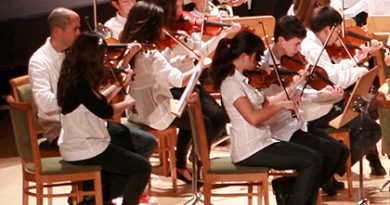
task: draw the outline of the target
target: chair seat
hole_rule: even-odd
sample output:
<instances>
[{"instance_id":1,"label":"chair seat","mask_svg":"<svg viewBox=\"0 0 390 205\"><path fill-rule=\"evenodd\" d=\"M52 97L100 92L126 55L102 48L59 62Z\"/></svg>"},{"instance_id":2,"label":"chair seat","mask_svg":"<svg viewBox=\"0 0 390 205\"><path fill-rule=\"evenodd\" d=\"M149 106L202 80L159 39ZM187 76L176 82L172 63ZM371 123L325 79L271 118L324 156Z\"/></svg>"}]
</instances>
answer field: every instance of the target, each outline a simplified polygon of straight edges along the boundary
<instances>
[{"instance_id":1,"label":"chair seat","mask_svg":"<svg viewBox=\"0 0 390 205\"><path fill-rule=\"evenodd\" d=\"M96 171L101 170L100 166L93 166L87 165L89 166L81 165L76 165L66 162L60 157L50 157L46 158L42 158L42 171L41 175L50 175L63 174L76 173L85 172ZM32 172L36 169L34 163L27 163L27 169Z\"/></svg>"},{"instance_id":2,"label":"chair seat","mask_svg":"<svg viewBox=\"0 0 390 205\"><path fill-rule=\"evenodd\" d=\"M241 166L233 163L231 159L231 157L220 157L216 158L210 159L210 168L207 173L219 174L244 173L242 174L253 173L267 173L270 169L266 167L257 167Z\"/></svg>"}]
</instances>

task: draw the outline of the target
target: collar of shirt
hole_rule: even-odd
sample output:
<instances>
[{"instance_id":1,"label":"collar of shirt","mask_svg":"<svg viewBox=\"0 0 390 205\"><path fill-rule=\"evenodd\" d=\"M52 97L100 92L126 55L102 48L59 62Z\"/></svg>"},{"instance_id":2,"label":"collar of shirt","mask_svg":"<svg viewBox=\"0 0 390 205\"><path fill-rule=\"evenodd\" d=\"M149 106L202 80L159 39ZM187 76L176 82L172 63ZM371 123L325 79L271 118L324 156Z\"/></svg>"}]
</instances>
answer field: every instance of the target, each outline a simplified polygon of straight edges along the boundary
<instances>
[{"instance_id":1,"label":"collar of shirt","mask_svg":"<svg viewBox=\"0 0 390 205\"><path fill-rule=\"evenodd\" d=\"M249 79L246 77L240 72L236 69L235 70L233 76L241 82L243 82L247 84L249 83Z\"/></svg>"},{"instance_id":2,"label":"collar of shirt","mask_svg":"<svg viewBox=\"0 0 390 205\"><path fill-rule=\"evenodd\" d=\"M125 25L127 18L126 18L122 16L117 12L116 13L116 19L120 24Z\"/></svg>"},{"instance_id":3,"label":"collar of shirt","mask_svg":"<svg viewBox=\"0 0 390 205\"><path fill-rule=\"evenodd\" d=\"M321 41L316 35L314 32L308 29L307 31L307 35L305 39L303 40L307 39L307 40L315 42L317 44L322 46L323 45Z\"/></svg>"}]
</instances>

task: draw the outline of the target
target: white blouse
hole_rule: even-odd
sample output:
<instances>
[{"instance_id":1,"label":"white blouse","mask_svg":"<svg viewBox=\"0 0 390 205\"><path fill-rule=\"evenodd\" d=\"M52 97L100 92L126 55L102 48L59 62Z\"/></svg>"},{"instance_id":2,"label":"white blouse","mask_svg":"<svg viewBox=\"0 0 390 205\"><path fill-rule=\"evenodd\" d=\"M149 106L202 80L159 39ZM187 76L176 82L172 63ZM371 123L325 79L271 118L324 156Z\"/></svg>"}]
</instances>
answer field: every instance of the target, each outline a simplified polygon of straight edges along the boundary
<instances>
[{"instance_id":1,"label":"white blouse","mask_svg":"<svg viewBox=\"0 0 390 205\"><path fill-rule=\"evenodd\" d=\"M254 126L247 122L245 119L233 105L236 100L241 97L246 96L253 105L255 109L262 109L262 104L264 101L264 96L254 88L248 84L248 79L238 71L235 71L233 75L226 78L221 85L221 93L223 102L227 112L231 121L231 137L232 141L231 150L231 154L233 162L239 162L249 157L264 148L276 142L272 137L271 129L269 125L261 124L263 125Z\"/></svg>"},{"instance_id":2,"label":"white blouse","mask_svg":"<svg viewBox=\"0 0 390 205\"><path fill-rule=\"evenodd\" d=\"M135 100L136 104L135 105L136 113L129 112L129 120L145 124L155 129L161 130L167 128L175 118L175 115L171 114L169 102L173 97L170 91L170 86L178 87L182 87L183 73L179 70L169 64L169 63L159 51L155 50L147 51L140 52L136 55L133 68L136 74L134 80L129 83L129 91L131 95Z\"/></svg>"}]
</instances>

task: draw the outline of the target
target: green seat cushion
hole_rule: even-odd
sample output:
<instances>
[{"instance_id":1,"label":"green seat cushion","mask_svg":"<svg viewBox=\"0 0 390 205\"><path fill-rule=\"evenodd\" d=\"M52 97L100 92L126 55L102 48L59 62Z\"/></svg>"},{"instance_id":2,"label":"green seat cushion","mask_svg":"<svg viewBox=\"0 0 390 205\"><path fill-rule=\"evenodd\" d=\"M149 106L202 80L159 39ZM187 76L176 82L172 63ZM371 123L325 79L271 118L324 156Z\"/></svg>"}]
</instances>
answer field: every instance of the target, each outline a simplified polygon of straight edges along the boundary
<instances>
[{"instance_id":1,"label":"green seat cushion","mask_svg":"<svg viewBox=\"0 0 390 205\"><path fill-rule=\"evenodd\" d=\"M74 173L87 172L101 170L100 166L80 165L76 165L66 162L60 157L49 157L45 158L42 158L42 171L41 175L48 175L65 174ZM33 163L28 163L27 165L27 169L31 171L35 171L35 164Z\"/></svg>"},{"instance_id":2,"label":"green seat cushion","mask_svg":"<svg viewBox=\"0 0 390 205\"><path fill-rule=\"evenodd\" d=\"M244 173L266 173L271 169L267 167L255 167L241 166L233 163L230 157L220 157L216 158L210 159L210 168L207 173L212 173L219 174L217 173L223 174Z\"/></svg>"}]
</instances>

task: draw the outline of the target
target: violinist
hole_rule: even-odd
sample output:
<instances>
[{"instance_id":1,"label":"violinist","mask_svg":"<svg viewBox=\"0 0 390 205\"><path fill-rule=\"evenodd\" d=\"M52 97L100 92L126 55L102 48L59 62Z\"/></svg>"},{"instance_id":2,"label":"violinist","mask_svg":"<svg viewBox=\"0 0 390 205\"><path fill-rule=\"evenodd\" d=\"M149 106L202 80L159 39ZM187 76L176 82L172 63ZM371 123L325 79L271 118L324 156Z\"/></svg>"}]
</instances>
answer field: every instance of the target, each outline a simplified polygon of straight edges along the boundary
<instances>
[{"instance_id":1,"label":"violinist","mask_svg":"<svg viewBox=\"0 0 390 205\"><path fill-rule=\"evenodd\" d=\"M225 129L228 118L225 111L205 89L201 86L197 86L200 93L200 100L202 105L202 109L205 118L206 128L210 134L209 139L209 143L219 137L223 136L223 132ZM203 56L207 56L214 51L217 45L218 41L231 32L237 32L241 27L237 24L232 24L232 26L224 28L222 30L218 35L206 42L202 42L202 37L200 32L184 33L187 36L183 42L185 44L196 52ZM184 72L191 70L195 67L194 63L195 57L180 45L175 45L164 50L161 52L169 62L173 66ZM191 130L179 132L177 150L177 158L178 176L183 176L182 171L186 166L186 159L188 146L191 140ZM173 19L165 18L165 23L167 30L172 31L175 26L168 23L177 21L182 15L183 0L165 0L160 2L167 16L172 16ZM175 99L180 99L180 98L185 88L172 88L171 93ZM198 17L202 19L204 15ZM173 13L172 15L168 14Z\"/></svg>"},{"instance_id":2,"label":"violinist","mask_svg":"<svg viewBox=\"0 0 390 205\"><path fill-rule=\"evenodd\" d=\"M39 122L44 131L44 137L48 139L47 145L57 147L57 140L61 129L60 120L60 109L57 104L56 98L58 77L61 68L61 64L65 56L65 50L71 46L80 33L80 18L78 14L72 10L65 8L57 8L52 10L48 17L48 23L50 31L50 37L48 37L44 45L43 45L31 56L28 67L29 77L32 87L32 93L34 102L37 106Z\"/></svg>"},{"instance_id":3,"label":"violinist","mask_svg":"<svg viewBox=\"0 0 390 205\"><path fill-rule=\"evenodd\" d=\"M105 186L103 184L103 199L107 202L117 197L123 196L123 205L138 205L140 197L149 181L151 170L149 159L133 151L134 150L128 127L112 122L108 123L109 127L114 128L110 133L106 126L107 122L105 119L121 113L128 108L134 106L135 101L130 95L126 95L123 101L112 104L108 103L113 96L122 89L114 85L103 91L100 90L100 85L104 77L106 70L103 65L103 60L107 47L100 34L92 32L83 32L76 40L74 44L66 55L62 65L58 81L57 103L61 110L61 122L62 128L59 140L60 153L64 160L72 164L85 165L93 165L102 167L102 177L107 182ZM130 81L133 72L128 72L125 81ZM114 132L116 136L111 136Z\"/></svg>"},{"instance_id":4,"label":"violinist","mask_svg":"<svg viewBox=\"0 0 390 205\"><path fill-rule=\"evenodd\" d=\"M112 38L119 40L120 33L121 33L123 29L126 22L127 17L129 13L129 12L136 2L136 0L111 0L111 3L113 7L117 10L116 15L104 23L104 26L108 28L112 31Z\"/></svg>"},{"instance_id":5,"label":"violinist","mask_svg":"<svg viewBox=\"0 0 390 205\"><path fill-rule=\"evenodd\" d=\"M336 194L337 190L333 185L335 181L333 177L337 170L344 167L349 153L347 147L324 132L311 126L307 126L306 122L303 117L295 119L291 117L290 113L284 111L280 111L268 120L275 137L282 141L288 141L319 151L324 158L323 169L323 174L320 183L324 192L331 196ZM262 64L262 67L274 66L273 58L278 65L284 55L292 57L300 51L300 45L302 41L306 36L306 31L302 23L295 16L284 16L277 21L274 36L275 40L265 52ZM319 91L306 89L303 96L302 101L310 101L315 98L334 97L339 97L343 93L340 88L328 86ZM282 86L274 84L269 87L262 90L265 95L272 96L282 91ZM288 65L283 65L286 69L288 69Z\"/></svg>"},{"instance_id":6,"label":"violinist","mask_svg":"<svg viewBox=\"0 0 390 205\"><path fill-rule=\"evenodd\" d=\"M302 42L302 53L306 58L308 62L313 63L317 60L328 35L330 35L333 26L336 25L334 32L330 38L328 45L334 44L341 30L341 26L342 18L338 11L330 7L323 7L316 11L311 21L310 28L307 33L307 37ZM367 158L370 162L371 174L382 176L386 173L380 162L376 148L376 144L381 136L380 126L375 121L364 115L363 123L364 129L360 132L361 118L355 118L343 127L351 128L350 136L351 138L351 151L352 165L360 159L359 136L362 135L362 142L364 154L367 154ZM325 69L328 74L330 80L335 84L340 86L344 89L355 83L361 76L368 72L367 68L355 66L354 60L349 59L345 59L336 64L332 62L326 50L324 50L318 61L318 65ZM328 127L328 122L340 114L344 107L344 103L341 97L335 101L313 101L309 103L302 103L301 108L305 114L306 118L310 125L320 128L324 128ZM357 61L366 58L368 48L360 47L362 48L355 57Z\"/></svg>"},{"instance_id":7,"label":"violinist","mask_svg":"<svg viewBox=\"0 0 390 205\"><path fill-rule=\"evenodd\" d=\"M264 49L264 44L262 40L254 34L247 31L241 31L235 35L232 39L225 38L220 41L213 59L211 67L211 72L215 88L220 88L223 102L231 121L231 136L232 140L231 151L231 156L233 163L245 166L262 167L264 166L279 170L290 169L296 170L297 176L289 189L283 185L278 189L274 189L278 204L315 204L319 186L323 172L323 155L313 149L288 141L280 141L276 139L273 125L267 122L272 116L277 115L282 112L287 112L291 118L291 110L297 111L298 106L296 101L287 100L284 92L280 92L273 96L267 96L257 90L248 84L248 79L243 75L244 71L256 69L257 64L261 57ZM293 93L296 85L304 79L304 76L300 76L292 84L289 93ZM296 132L303 135L303 131L292 129L289 125L285 131L290 132ZM289 190L294 190L291 198L291 193L285 194ZM284 120L279 123L284 124Z\"/></svg>"}]
</instances>

